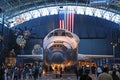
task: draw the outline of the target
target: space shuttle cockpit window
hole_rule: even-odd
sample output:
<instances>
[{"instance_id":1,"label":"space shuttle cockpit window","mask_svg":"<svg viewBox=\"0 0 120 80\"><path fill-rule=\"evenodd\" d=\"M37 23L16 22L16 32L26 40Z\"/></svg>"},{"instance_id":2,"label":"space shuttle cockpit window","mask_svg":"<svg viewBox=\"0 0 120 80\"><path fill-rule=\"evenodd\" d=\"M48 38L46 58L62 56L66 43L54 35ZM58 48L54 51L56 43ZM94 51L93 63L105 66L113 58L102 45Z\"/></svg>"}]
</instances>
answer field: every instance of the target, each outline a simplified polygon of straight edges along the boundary
<instances>
[{"instance_id":1,"label":"space shuttle cockpit window","mask_svg":"<svg viewBox=\"0 0 120 80\"><path fill-rule=\"evenodd\" d=\"M62 36L65 36L65 32L62 32Z\"/></svg>"},{"instance_id":2,"label":"space shuttle cockpit window","mask_svg":"<svg viewBox=\"0 0 120 80\"><path fill-rule=\"evenodd\" d=\"M54 32L54 36L66 36L65 33L65 31L63 30L57 30Z\"/></svg>"},{"instance_id":3,"label":"space shuttle cockpit window","mask_svg":"<svg viewBox=\"0 0 120 80\"><path fill-rule=\"evenodd\" d=\"M49 38L53 36L66 36L72 38L73 38L73 35L70 33L63 30L57 30L53 32L48 35L48 39Z\"/></svg>"},{"instance_id":4,"label":"space shuttle cockpit window","mask_svg":"<svg viewBox=\"0 0 120 80\"><path fill-rule=\"evenodd\" d=\"M58 32L56 30L54 33L54 36L58 36Z\"/></svg>"},{"instance_id":5,"label":"space shuttle cockpit window","mask_svg":"<svg viewBox=\"0 0 120 80\"><path fill-rule=\"evenodd\" d=\"M53 32L49 34L48 37L49 38L53 36Z\"/></svg>"},{"instance_id":6,"label":"space shuttle cockpit window","mask_svg":"<svg viewBox=\"0 0 120 80\"><path fill-rule=\"evenodd\" d=\"M71 38L73 38L72 34L67 32L66 33L65 35Z\"/></svg>"}]
</instances>

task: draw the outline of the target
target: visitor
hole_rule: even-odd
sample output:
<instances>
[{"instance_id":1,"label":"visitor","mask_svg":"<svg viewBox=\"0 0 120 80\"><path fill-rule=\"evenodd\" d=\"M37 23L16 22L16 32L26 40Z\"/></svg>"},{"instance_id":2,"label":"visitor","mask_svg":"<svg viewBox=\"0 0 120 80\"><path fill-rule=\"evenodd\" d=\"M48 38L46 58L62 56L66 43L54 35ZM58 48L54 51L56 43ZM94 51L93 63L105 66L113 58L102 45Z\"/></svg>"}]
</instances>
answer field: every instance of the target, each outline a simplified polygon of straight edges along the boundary
<instances>
[{"instance_id":1,"label":"visitor","mask_svg":"<svg viewBox=\"0 0 120 80\"><path fill-rule=\"evenodd\" d=\"M113 80L119 80L119 78L116 74L116 69L114 69L112 75Z\"/></svg>"},{"instance_id":2,"label":"visitor","mask_svg":"<svg viewBox=\"0 0 120 80\"><path fill-rule=\"evenodd\" d=\"M89 75L89 70L86 69L84 74L81 76L79 80L92 80L92 79Z\"/></svg>"},{"instance_id":3,"label":"visitor","mask_svg":"<svg viewBox=\"0 0 120 80\"><path fill-rule=\"evenodd\" d=\"M109 74L108 73L108 68L106 67L104 68L103 69L103 73L102 73L98 76L98 80L113 80L111 75Z\"/></svg>"},{"instance_id":4,"label":"visitor","mask_svg":"<svg viewBox=\"0 0 120 80\"><path fill-rule=\"evenodd\" d=\"M97 68L97 76L100 76L98 75L102 73L102 69L99 65Z\"/></svg>"}]
</instances>

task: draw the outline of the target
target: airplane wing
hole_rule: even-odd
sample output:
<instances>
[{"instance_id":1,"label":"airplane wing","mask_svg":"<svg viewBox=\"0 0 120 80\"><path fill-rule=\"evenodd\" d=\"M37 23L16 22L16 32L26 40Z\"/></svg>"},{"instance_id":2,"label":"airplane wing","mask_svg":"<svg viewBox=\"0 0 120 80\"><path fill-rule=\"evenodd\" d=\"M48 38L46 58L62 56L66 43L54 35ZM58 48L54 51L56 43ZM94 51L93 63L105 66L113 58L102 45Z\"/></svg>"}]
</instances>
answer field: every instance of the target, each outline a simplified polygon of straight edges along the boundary
<instances>
[{"instance_id":1,"label":"airplane wing","mask_svg":"<svg viewBox=\"0 0 120 80\"><path fill-rule=\"evenodd\" d=\"M113 58L115 56L111 55L92 55L82 54L78 54L78 60L90 60L94 59L107 58ZM43 54L39 54L41 55L17 55L17 57L22 58L29 58L38 59L42 61L43 61Z\"/></svg>"},{"instance_id":2,"label":"airplane wing","mask_svg":"<svg viewBox=\"0 0 120 80\"><path fill-rule=\"evenodd\" d=\"M22 58L31 58L36 59L43 60L43 54L39 54L41 55L17 55L17 57Z\"/></svg>"},{"instance_id":3,"label":"airplane wing","mask_svg":"<svg viewBox=\"0 0 120 80\"><path fill-rule=\"evenodd\" d=\"M94 59L107 58L113 58L115 56L111 55L90 55L82 54L78 54L78 60L89 60Z\"/></svg>"}]
</instances>

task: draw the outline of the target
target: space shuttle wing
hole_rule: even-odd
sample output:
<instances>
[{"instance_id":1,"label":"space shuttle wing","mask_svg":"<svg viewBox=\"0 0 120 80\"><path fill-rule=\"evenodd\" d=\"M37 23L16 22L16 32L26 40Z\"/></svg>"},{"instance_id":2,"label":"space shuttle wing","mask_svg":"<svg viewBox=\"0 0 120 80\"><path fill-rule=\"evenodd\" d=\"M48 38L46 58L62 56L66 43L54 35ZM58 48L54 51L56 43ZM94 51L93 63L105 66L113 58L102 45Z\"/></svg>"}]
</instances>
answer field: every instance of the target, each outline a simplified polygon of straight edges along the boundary
<instances>
[{"instance_id":1,"label":"space shuttle wing","mask_svg":"<svg viewBox=\"0 0 120 80\"><path fill-rule=\"evenodd\" d=\"M78 60L89 60L94 59L107 58L113 58L115 56L111 55L92 55L82 54L78 54Z\"/></svg>"},{"instance_id":2,"label":"space shuttle wing","mask_svg":"<svg viewBox=\"0 0 120 80\"><path fill-rule=\"evenodd\" d=\"M36 59L43 60L43 54L39 54L41 55L17 55L17 57L22 58L31 58Z\"/></svg>"}]
</instances>

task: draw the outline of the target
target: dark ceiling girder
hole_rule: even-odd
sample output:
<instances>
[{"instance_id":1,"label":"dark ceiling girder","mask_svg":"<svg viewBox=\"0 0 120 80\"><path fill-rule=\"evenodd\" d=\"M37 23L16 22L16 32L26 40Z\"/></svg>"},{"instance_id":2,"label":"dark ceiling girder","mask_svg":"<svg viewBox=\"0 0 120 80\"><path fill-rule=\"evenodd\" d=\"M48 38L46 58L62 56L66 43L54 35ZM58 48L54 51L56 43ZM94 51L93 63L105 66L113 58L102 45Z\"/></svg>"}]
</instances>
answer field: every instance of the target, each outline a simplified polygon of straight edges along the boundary
<instances>
[{"instance_id":1,"label":"dark ceiling girder","mask_svg":"<svg viewBox=\"0 0 120 80\"><path fill-rule=\"evenodd\" d=\"M33 3L36 9L36 11L37 9L40 14L40 11L38 10L38 6L34 0L31 0L31 3ZM33 16L32 15L32 17L33 17Z\"/></svg>"},{"instance_id":2,"label":"dark ceiling girder","mask_svg":"<svg viewBox=\"0 0 120 80\"><path fill-rule=\"evenodd\" d=\"M43 0L45 4L46 6L47 4L46 0Z\"/></svg>"},{"instance_id":3,"label":"dark ceiling girder","mask_svg":"<svg viewBox=\"0 0 120 80\"><path fill-rule=\"evenodd\" d=\"M8 3L6 4L12 8L14 7L6 0L3 1L6 3Z\"/></svg>"},{"instance_id":4,"label":"dark ceiling girder","mask_svg":"<svg viewBox=\"0 0 120 80\"><path fill-rule=\"evenodd\" d=\"M21 1L21 0L19 0L19 4L22 5L26 5L22 2ZM22 6L25 8L23 9L27 9L27 7L26 6ZM32 17L33 17L31 13L30 13Z\"/></svg>"}]
</instances>

